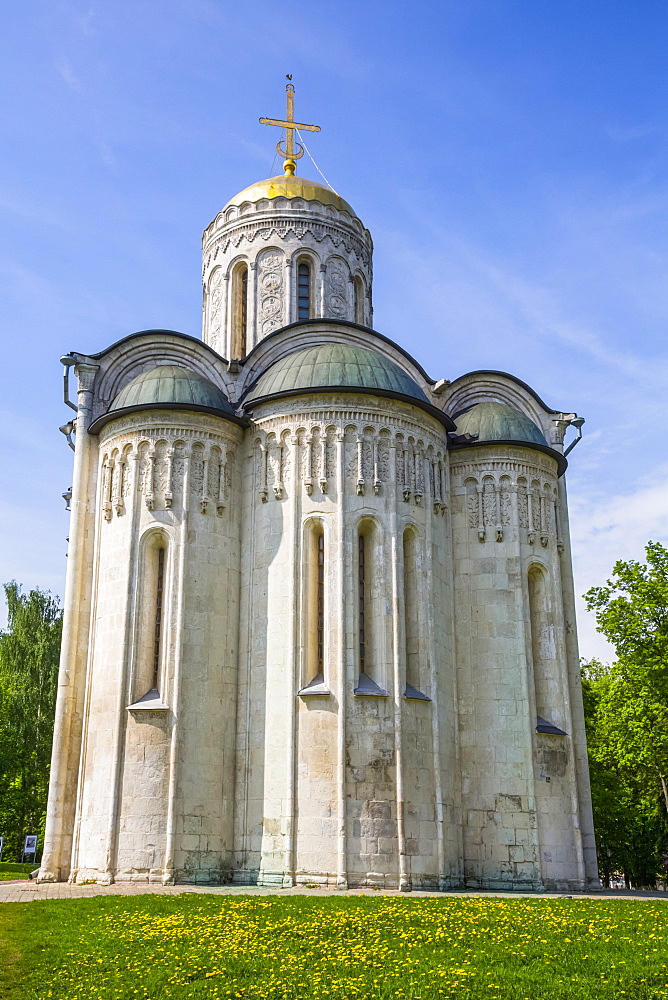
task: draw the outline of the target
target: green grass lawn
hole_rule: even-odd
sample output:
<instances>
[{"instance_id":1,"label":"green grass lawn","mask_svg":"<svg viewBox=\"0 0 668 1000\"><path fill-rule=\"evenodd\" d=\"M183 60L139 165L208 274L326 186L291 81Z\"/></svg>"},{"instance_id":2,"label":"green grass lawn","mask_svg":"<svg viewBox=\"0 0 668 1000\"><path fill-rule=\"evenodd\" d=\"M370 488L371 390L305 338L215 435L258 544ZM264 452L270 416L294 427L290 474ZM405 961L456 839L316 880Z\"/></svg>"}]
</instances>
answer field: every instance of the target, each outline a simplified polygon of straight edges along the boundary
<instances>
[{"instance_id":1,"label":"green grass lawn","mask_svg":"<svg viewBox=\"0 0 668 1000\"><path fill-rule=\"evenodd\" d=\"M12 862L0 862L0 881L27 879L29 874L38 867L37 863L31 862L25 864Z\"/></svg>"},{"instance_id":2,"label":"green grass lawn","mask_svg":"<svg viewBox=\"0 0 668 1000\"><path fill-rule=\"evenodd\" d=\"M503 998L509 1000L560 998L647 1000L668 996L668 903L658 900L638 900L463 897L220 897L192 894L178 896L96 897L90 899L0 904L0 996L9 1000L138 1000L180 998L301 1000L305 998Z\"/></svg>"}]
</instances>

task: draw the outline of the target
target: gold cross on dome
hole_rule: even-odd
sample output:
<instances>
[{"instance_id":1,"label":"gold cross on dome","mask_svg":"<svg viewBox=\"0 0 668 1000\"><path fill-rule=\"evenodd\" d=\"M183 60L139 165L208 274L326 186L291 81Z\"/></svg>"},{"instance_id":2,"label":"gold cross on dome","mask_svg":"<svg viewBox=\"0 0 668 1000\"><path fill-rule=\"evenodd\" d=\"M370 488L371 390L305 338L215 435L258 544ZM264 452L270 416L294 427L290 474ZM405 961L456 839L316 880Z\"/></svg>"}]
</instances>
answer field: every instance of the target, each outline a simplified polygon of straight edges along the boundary
<instances>
[{"instance_id":1,"label":"gold cross on dome","mask_svg":"<svg viewBox=\"0 0 668 1000\"><path fill-rule=\"evenodd\" d=\"M294 138L295 129L300 129L317 132L321 130L319 126L294 122L294 86L289 82L286 86L286 120L263 118L258 119L260 123L285 128L285 150L279 141L276 146L277 151L284 159L284 165L285 173L289 175L294 174L296 167L296 160L302 157L304 153L303 147L298 143L296 149Z\"/></svg>"}]
</instances>

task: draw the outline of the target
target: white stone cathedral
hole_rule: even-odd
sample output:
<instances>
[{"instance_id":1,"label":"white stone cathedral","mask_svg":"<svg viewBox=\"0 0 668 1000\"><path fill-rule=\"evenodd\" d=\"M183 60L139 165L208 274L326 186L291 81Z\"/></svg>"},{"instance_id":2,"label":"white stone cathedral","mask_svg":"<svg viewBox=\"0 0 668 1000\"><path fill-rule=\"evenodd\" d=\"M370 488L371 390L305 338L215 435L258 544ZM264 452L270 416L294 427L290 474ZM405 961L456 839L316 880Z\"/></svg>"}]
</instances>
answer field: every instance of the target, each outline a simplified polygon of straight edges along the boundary
<instances>
[{"instance_id":1,"label":"white stone cathedral","mask_svg":"<svg viewBox=\"0 0 668 1000\"><path fill-rule=\"evenodd\" d=\"M161 329L134 333L95 355L73 352L62 360L79 378L64 630L46 836L40 879L293 885L580 890L598 885L579 670L564 472L564 435L581 418L548 407L531 387L510 374L485 370L434 382L405 349L372 329L372 239L353 209L331 189L296 175L294 158L286 159L285 174L252 185L230 200L203 233L203 339Z\"/></svg>"}]
</instances>

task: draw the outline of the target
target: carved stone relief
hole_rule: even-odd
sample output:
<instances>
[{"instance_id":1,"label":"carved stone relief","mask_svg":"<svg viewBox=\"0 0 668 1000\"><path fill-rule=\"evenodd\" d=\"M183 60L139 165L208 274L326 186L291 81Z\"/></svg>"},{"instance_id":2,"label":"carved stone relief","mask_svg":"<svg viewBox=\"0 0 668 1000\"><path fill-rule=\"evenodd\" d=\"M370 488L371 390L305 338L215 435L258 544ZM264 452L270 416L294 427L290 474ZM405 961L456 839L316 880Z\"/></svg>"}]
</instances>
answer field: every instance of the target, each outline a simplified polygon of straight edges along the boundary
<instances>
[{"instance_id":1,"label":"carved stone relief","mask_svg":"<svg viewBox=\"0 0 668 1000\"><path fill-rule=\"evenodd\" d=\"M174 445L172 463L172 493L173 497L172 501L182 505L183 497L186 465L185 446L185 442L181 441L177 441Z\"/></svg>"},{"instance_id":2,"label":"carved stone relief","mask_svg":"<svg viewBox=\"0 0 668 1000\"><path fill-rule=\"evenodd\" d=\"M282 441L278 441L274 435L270 435L267 441L267 476L266 483L269 489L273 490L273 493L276 499L282 499L284 495L283 464L284 457L283 456L284 447Z\"/></svg>"},{"instance_id":3,"label":"carved stone relief","mask_svg":"<svg viewBox=\"0 0 668 1000\"><path fill-rule=\"evenodd\" d=\"M197 443L193 446L190 460L189 477L189 482L190 494L193 502L199 504L202 498L204 481L204 445Z\"/></svg>"},{"instance_id":4,"label":"carved stone relief","mask_svg":"<svg viewBox=\"0 0 668 1000\"><path fill-rule=\"evenodd\" d=\"M231 230L214 238L205 247L204 268L208 268L212 262L231 249L238 249L242 243L252 244L257 239L265 243L271 240L291 241L296 237L303 240L306 236L319 244L328 239L332 246L354 256L364 268L370 271L371 265L371 251L367 243L351 233L344 232L334 224L302 221L297 230L294 218L278 217L269 225L248 220L238 220Z\"/></svg>"},{"instance_id":5,"label":"carved stone relief","mask_svg":"<svg viewBox=\"0 0 668 1000\"><path fill-rule=\"evenodd\" d=\"M397 484L400 498L420 505L427 493L434 503L434 514L446 510L444 458L434 447L396 433L387 428L370 425L365 421L355 426L348 423L337 426L331 422L334 413L323 414L322 423L304 427L302 414L296 414L297 425L294 430L285 430L285 415L277 415L266 422L266 437L257 438L255 444L256 479L260 498L264 503L278 492L279 497L284 495L292 474L291 467L296 460L296 484L301 484L307 495L330 492L337 479L338 440L342 440L345 489L360 496L381 496L390 479L390 452L393 447L396 451ZM438 478L438 501L434 490L431 462Z\"/></svg>"},{"instance_id":6,"label":"carved stone relief","mask_svg":"<svg viewBox=\"0 0 668 1000\"><path fill-rule=\"evenodd\" d=\"M224 279L223 267L218 267L214 271L209 284L209 335L212 340L217 341L220 337L222 325L222 310Z\"/></svg>"},{"instance_id":7,"label":"carved stone relief","mask_svg":"<svg viewBox=\"0 0 668 1000\"><path fill-rule=\"evenodd\" d=\"M491 472L482 474L477 469L477 475L467 475L463 483L466 500L467 516L469 527L477 530L479 541L486 541L492 528L497 541L502 541L505 528L512 525L515 517L514 512L513 494L517 495L517 526L526 532L526 540L533 545L538 539L544 547L549 545L551 539L555 539L560 552L564 549L559 537L558 494L555 486L548 482L541 483L535 479L528 483L526 476L508 473L500 475ZM506 467L511 463L498 463L502 467ZM469 467L467 466L459 471L465 473Z\"/></svg>"},{"instance_id":8,"label":"carved stone relief","mask_svg":"<svg viewBox=\"0 0 668 1000\"><path fill-rule=\"evenodd\" d=\"M475 480L469 479L466 483L467 503L468 519L469 527L477 529L480 525L480 517L478 493L478 487Z\"/></svg>"},{"instance_id":9,"label":"carved stone relief","mask_svg":"<svg viewBox=\"0 0 668 1000\"><path fill-rule=\"evenodd\" d=\"M166 506L171 506L170 472L171 460L171 455L168 459L167 448L167 442L161 441L156 444L155 453L154 475L155 491L154 503Z\"/></svg>"},{"instance_id":10,"label":"carved stone relief","mask_svg":"<svg viewBox=\"0 0 668 1000\"><path fill-rule=\"evenodd\" d=\"M502 476L499 483L500 495L500 521L501 525L506 526L511 524L512 516L511 485L510 477Z\"/></svg>"},{"instance_id":11,"label":"carved stone relief","mask_svg":"<svg viewBox=\"0 0 668 1000\"><path fill-rule=\"evenodd\" d=\"M528 507L527 484L525 478L520 478L518 481L518 506L519 524L521 528L528 529L529 524Z\"/></svg>"},{"instance_id":12,"label":"carved stone relief","mask_svg":"<svg viewBox=\"0 0 668 1000\"><path fill-rule=\"evenodd\" d=\"M325 306L326 316L334 318L345 318L348 313L348 293L349 277L345 263L337 257L327 262Z\"/></svg>"},{"instance_id":13,"label":"carved stone relief","mask_svg":"<svg viewBox=\"0 0 668 1000\"><path fill-rule=\"evenodd\" d=\"M284 259L282 254L270 251L261 255L258 262L259 306L259 321L262 334L267 335L284 324Z\"/></svg>"}]
</instances>

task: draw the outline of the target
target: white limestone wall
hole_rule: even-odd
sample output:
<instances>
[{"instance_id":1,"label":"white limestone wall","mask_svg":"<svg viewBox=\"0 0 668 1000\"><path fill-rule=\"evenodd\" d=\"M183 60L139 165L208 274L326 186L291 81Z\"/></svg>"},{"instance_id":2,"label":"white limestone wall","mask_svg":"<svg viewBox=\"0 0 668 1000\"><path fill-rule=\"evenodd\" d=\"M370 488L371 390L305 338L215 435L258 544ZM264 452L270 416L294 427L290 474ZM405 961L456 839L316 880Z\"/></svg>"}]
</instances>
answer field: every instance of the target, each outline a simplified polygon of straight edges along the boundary
<instances>
[{"instance_id":1,"label":"white limestone wall","mask_svg":"<svg viewBox=\"0 0 668 1000\"><path fill-rule=\"evenodd\" d=\"M246 512L243 547L249 559L243 566L239 689L235 880L288 884L313 881L342 885L443 885L457 876L459 854L454 819L458 800L455 759L451 590L448 572L447 469L444 429L434 420L408 404L343 394L302 397L258 407L248 437L243 507ZM420 556L419 611L424 637L419 667L425 700L406 701L402 532L409 523L415 529ZM307 531L315 521L323 530L325 558L325 671L317 690L309 690L308 613L304 566ZM368 696L354 693L359 683L357 604L357 534L360 523L374 527L374 580L372 661L366 668L379 689Z\"/></svg>"},{"instance_id":2,"label":"white limestone wall","mask_svg":"<svg viewBox=\"0 0 668 1000\"><path fill-rule=\"evenodd\" d=\"M363 294L362 325L372 326L372 243L370 235L357 218L332 206L296 198L277 197L230 207L219 215L203 233L203 340L227 359L234 354L232 330L233 318L232 272L241 262L248 267L248 326L245 355L269 333L297 320L297 266L302 259L311 265L311 281L312 318L323 317L356 321L354 305L354 280L361 279Z\"/></svg>"},{"instance_id":3,"label":"white limestone wall","mask_svg":"<svg viewBox=\"0 0 668 1000\"><path fill-rule=\"evenodd\" d=\"M559 524L555 460L525 448L479 447L452 452L454 565L461 756L464 870L465 884L472 887L582 888L584 879L577 785L574 768L573 735L560 574L560 551L563 547ZM544 609L532 616L529 589L529 571L543 573ZM568 735L546 736L535 733L537 711Z\"/></svg>"},{"instance_id":4,"label":"white limestone wall","mask_svg":"<svg viewBox=\"0 0 668 1000\"><path fill-rule=\"evenodd\" d=\"M71 878L105 880L220 880L228 877L232 844L233 760L239 576L239 513L236 503L236 450L242 433L235 424L209 415L180 412L148 411L113 420L101 431L94 566L92 627L89 642L84 727ZM157 696L149 707L132 708L153 686L151 609L147 607L147 551L158 538L166 547L162 637Z\"/></svg>"}]
</instances>

